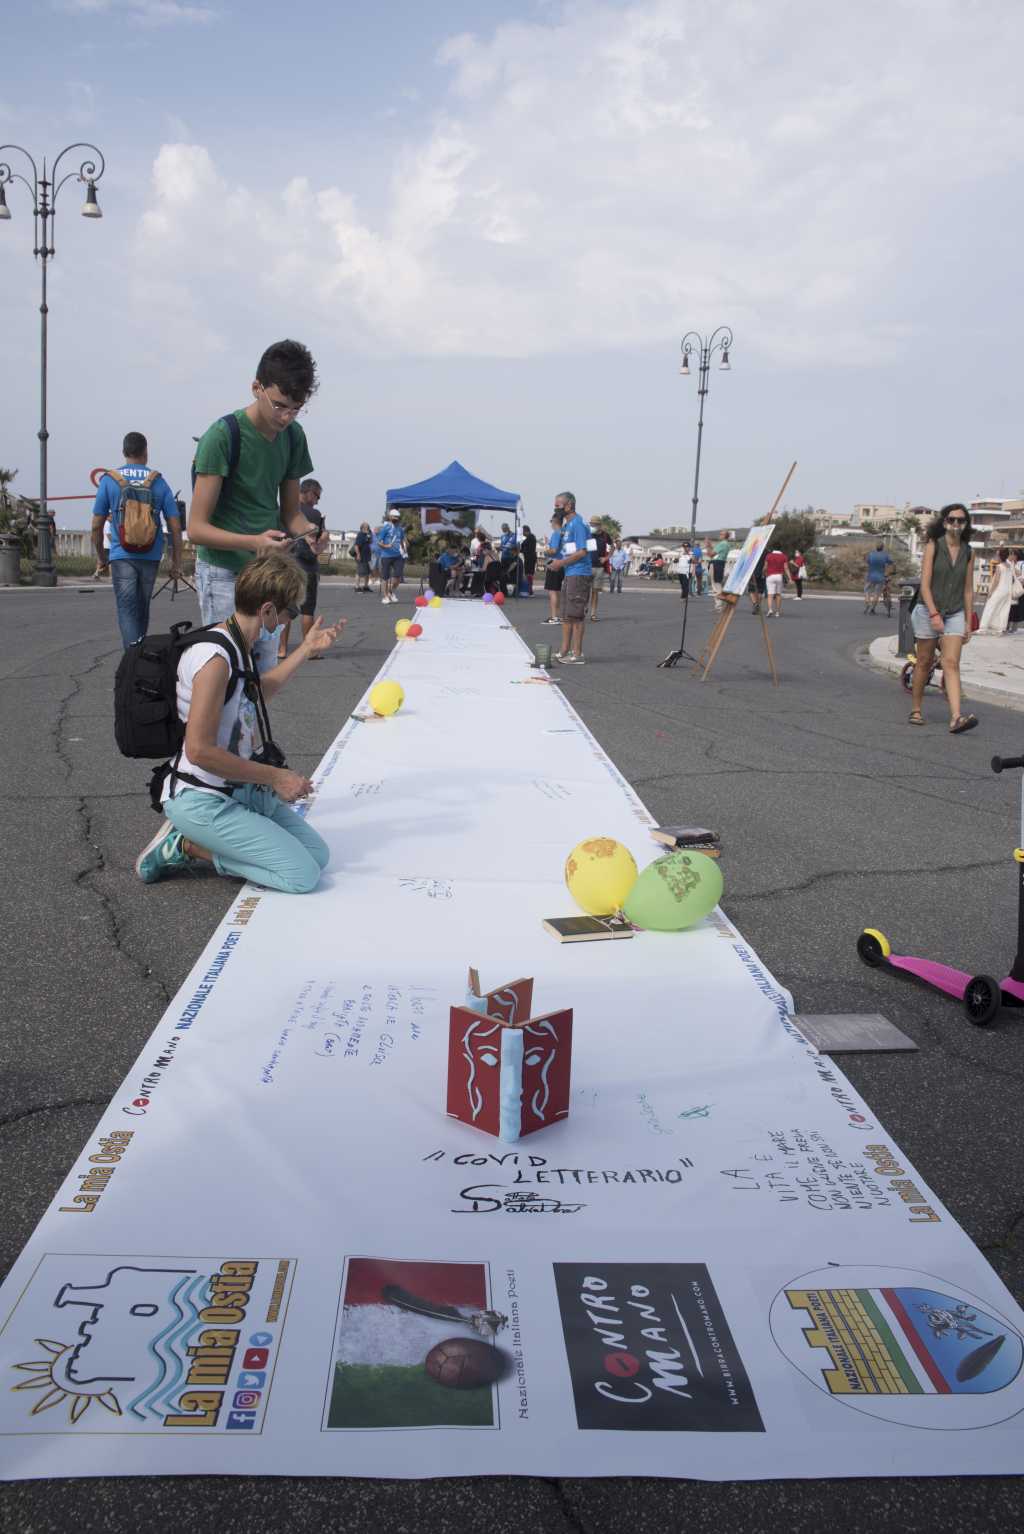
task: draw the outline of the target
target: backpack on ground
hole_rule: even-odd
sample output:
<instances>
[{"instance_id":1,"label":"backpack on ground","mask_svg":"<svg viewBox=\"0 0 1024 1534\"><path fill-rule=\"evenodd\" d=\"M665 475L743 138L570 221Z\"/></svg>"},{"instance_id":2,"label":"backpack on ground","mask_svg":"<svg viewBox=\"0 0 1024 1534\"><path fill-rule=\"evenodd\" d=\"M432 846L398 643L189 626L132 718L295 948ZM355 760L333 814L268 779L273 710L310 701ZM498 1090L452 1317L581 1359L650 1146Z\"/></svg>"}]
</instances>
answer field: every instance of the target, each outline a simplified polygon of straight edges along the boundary
<instances>
[{"instance_id":1,"label":"backpack on ground","mask_svg":"<svg viewBox=\"0 0 1024 1534\"><path fill-rule=\"evenodd\" d=\"M114 480L120 491L118 507L114 515L120 546L125 553L144 553L151 548L156 538L158 526L158 514L153 495L153 486L159 475L159 470L151 470L141 479L129 479L119 471L109 469L102 471Z\"/></svg>"}]
</instances>

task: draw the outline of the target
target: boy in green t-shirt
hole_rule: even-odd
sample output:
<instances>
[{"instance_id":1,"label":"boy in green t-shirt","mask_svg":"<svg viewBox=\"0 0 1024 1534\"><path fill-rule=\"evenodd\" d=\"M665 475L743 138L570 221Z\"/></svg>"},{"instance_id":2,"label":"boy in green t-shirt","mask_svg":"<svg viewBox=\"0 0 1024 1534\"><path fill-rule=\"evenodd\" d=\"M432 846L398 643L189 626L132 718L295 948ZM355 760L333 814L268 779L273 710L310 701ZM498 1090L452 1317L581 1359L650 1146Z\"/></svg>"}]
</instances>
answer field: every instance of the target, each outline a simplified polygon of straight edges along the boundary
<instances>
[{"instance_id":1,"label":"boy in green t-shirt","mask_svg":"<svg viewBox=\"0 0 1024 1534\"><path fill-rule=\"evenodd\" d=\"M238 571L256 555L277 550L284 553L291 540L315 530L302 513L299 501L300 480L313 470L304 431L295 419L318 386L315 362L307 348L296 341L286 340L270 345L260 359L252 386L253 403L233 412L240 430L240 453L235 471L230 477L230 434L222 418L212 425L199 441L195 458L196 481L188 520L188 537L198 548L196 577L203 624L224 622L234 610L234 582ZM277 664L277 633L254 647L261 672Z\"/></svg>"}]
</instances>

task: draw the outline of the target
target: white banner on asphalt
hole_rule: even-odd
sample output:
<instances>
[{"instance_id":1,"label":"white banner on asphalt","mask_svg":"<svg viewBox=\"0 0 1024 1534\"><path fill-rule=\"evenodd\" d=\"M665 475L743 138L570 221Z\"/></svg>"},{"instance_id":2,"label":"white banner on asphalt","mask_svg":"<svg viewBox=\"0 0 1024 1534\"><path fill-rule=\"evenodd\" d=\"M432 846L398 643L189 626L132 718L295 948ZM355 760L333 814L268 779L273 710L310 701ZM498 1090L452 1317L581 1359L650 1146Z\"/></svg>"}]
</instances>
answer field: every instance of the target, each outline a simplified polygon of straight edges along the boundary
<instances>
[{"instance_id":1,"label":"white banner on asphalt","mask_svg":"<svg viewBox=\"0 0 1024 1534\"><path fill-rule=\"evenodd\" d=\"M0 1456L6 1477L189 1473L414 1476L490 1473L565 1476L624 1474L729 1479L1019 1471L1024 1319L1006 1289L829 1058L817 1055L789 1021L790 1000L721 912L691 932L561 946L541 929L544 917L573 913L561 876L566 852L588 835L618 838L644 866L657 854L646 810L555 686L535 681L526 649L498 607L451 604L424 613L424 638L396 648L384 670L406 689L404 709L386 722L347 722L321 763L311 818L331 845L332 861L316 894L300 898L241 888L0 1292ZM445 1116L449 1007L465 1002L467 967L478 968L483 991L532 975L535 1015L574 1009L570 1116L512 1146ZM677 818L701 822L701 803L680 803Z\"/></svg>"}]
</instances>

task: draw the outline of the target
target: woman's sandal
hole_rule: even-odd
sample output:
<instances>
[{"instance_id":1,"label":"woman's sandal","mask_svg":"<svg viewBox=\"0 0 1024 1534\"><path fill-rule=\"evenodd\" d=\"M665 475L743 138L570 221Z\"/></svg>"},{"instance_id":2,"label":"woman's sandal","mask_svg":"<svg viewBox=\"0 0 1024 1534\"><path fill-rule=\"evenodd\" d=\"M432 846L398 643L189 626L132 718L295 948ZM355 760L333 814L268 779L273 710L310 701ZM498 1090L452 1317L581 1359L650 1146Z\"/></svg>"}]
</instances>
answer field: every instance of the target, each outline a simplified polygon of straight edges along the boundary
<instances>
[{"instance_id":1,"label":"woman's sandal","mask_svg":"<svg viewBox=\"0 0 1024 1534\"><path fill-rule=\"evenodd\" d=\"M924 725L925 723L921 710L916 709L911 711L908 722L914 725Z\"/></svg>"},{"instance_id":2,"label":"woman's sandal","mask_svg":"<svg viewBox=\"0 0 1024 1534\"><path fill-rule=\"evenodd\" d=\"M949 725L950 733L963 733L977 726L979 720L972 714L959 716Z\"/></svg>"}]
</instances>

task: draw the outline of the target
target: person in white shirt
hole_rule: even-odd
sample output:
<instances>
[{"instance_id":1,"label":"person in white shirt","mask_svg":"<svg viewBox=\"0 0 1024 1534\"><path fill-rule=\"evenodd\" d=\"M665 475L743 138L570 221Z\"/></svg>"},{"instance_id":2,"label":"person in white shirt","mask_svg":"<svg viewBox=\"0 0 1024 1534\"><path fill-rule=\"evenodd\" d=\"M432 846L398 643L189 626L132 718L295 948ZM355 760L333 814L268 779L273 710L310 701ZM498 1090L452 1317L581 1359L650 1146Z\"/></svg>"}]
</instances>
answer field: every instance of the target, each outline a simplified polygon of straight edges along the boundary
<instances>
[{"instance_id":1,"label":"person in white shirt","mask_svg":"<svg viewBox=\"0 0 1024 1534\"><path fill-rule=\"evenodd\" d=\"M692 569L692 558L691 547L689 543L684 543L677 555L672 568L679 582L681 599L685 601L689 594Z\"/></svg>"},{"instance_id":2,"label":"person in white shirt","mask_svg":"<svg viewBox=\"0 0 1024 1534\"><path fill-rule=\"evenodd\" d=\"M275 695L303 661L330 648L347 620L326 628L318 617L299 645L258 682L252 649L278 628L283 617L295 614L306 587L305 574L295 561L276 552L253 558L237 573L234 613L217 626L233 655L231 663L223 644L200 640L183 651L178 666L176 695L178 714L186 729L181 748L163 773L159 794L166 820L135 861L136 872L144 883L154 883L170 874L211 865L217 872L286 893L305 893L314 889L330 856L326 842L291 806L314 791L310 778L287 767L277 750L277 765L253 751L254 733L259 733L260 694Z\"/></svg>"}]
</instances>

